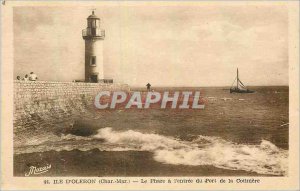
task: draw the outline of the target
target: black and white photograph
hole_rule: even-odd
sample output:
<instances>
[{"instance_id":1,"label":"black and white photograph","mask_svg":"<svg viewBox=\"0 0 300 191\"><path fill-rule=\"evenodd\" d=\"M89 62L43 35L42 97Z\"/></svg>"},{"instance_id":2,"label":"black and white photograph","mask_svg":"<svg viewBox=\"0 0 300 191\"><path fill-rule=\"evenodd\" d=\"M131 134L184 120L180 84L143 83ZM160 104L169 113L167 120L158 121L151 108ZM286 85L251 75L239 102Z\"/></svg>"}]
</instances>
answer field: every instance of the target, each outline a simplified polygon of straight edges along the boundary
<instances>
[{"instance_id":1,"label":"black and white photograph","mask_svg":"<svg viewBox=\"0 0 300 191\"><path fill-rule=\"evenodd\" d=\"M289 6L285 4L270 3L260 4L233 3L207 4L203 2L185 3L180 1L169 3L108 3L96 4L90 3L85 6L33 6L12 6L12 68L11 72L12 126L12 178L43 178L41 184L58 184L58 180L46 179L53 177L71 177L64 184L108 184L154 184L186 183L191 176L194 184L220 183L218 177L231 184L231 176L241 186L264 183L258 178L290 178L294 172L291 159L297 160L290 151L300 145L290 135L298 131L299 107L297 100L299 89L294 79L299 69L291 49L292 20ZM182 179L164 179L163 177L179 177ZM110 179L110 177L121 177L124 179Z\"/></svg>"}]
</instances>

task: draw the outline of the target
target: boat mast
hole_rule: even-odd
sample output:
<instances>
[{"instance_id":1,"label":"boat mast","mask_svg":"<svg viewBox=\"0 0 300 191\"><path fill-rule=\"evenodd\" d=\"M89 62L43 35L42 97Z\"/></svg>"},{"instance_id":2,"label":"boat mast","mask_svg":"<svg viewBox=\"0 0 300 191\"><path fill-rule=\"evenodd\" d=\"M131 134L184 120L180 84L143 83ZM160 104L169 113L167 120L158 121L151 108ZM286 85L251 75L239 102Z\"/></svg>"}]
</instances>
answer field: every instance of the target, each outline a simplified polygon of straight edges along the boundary
<instances>
[{"instance_id":1,"label":"boat mast","mask_svg":"<svg viewBox=\"0 0 300 191\"><path fill-rule=\"evenodd\" d=\"M239 79L238 72L238 67L237 69L237 90L238 88Z\"/></svg>"}]
</instances>

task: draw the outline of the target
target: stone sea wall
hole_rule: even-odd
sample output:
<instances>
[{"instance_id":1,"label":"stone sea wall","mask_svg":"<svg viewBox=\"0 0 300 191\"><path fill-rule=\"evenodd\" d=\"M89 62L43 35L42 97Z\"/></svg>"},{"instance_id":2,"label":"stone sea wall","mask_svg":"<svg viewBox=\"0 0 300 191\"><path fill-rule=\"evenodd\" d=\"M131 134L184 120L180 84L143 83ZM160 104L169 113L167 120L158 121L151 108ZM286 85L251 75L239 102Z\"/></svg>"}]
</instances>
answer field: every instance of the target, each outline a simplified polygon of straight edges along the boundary
<instances>
[{"instance_id":1,"label":"stone sea wall","mask_svg":"<svg viewBox=\"0 0 300 191\"><path fill-rule=\"evenodd\" d=\"M93 110L93 102L96 94L100 91L117 91L115 90L124 91L130 91L129 86L125 84L115 84L93 83L58 82L38 81L34 82L14 81L14 131L24 130L28 128L41 128L41 126L49 124L49 125L62 122L75 116L83 115L89 112L92 107Z\"/></svg>"}]
</instances>

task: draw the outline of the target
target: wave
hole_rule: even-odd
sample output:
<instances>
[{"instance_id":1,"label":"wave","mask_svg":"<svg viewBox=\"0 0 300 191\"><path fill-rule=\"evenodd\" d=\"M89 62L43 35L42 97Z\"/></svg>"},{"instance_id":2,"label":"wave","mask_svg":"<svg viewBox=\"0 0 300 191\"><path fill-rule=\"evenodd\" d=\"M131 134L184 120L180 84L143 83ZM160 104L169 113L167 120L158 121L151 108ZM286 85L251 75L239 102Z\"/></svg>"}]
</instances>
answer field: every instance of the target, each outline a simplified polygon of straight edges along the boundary
<instances>
[{"instance_id":1,"label":"wave","mask_svg":"<svg viewBox=\"0 0 300 191\"><path fill-rule=\"evenodd\" d=\"M233 170L242 170L261 174L276 175L287 175L288 169L288 150L281 149L272 143L263 139L259 145L237 144L217 137L205 136L200 135L191 141L185 141L171 137L149 133L143 133L131 130L123 131L114 131L111 127L107 127L98 130L97 134L86 137L73 135L69 134L60 136L60 141L56 138L50 142L45 139L43 144L35 142L36 143L23 147L15 147L15 154L38 152L43 152L52 150L59 151L66 150L68 151L76 149L83 151L91 150L96 148L102 151L148 151L153 153L153 157L155 161L167 164L178 165L188 165L192 166L207 165L211 165L219 168Z\"/></svg>"},{"instance_id":2,"label":"wave","mask_svg":"<svg viewBox=\"0 0 300 191\"><path fill-rule=\"evenodd\" d=\"M211 165L220 168L234 170L244 170L261 174L286 175L288 170L288 151L279 148L267 140L262 140L260 145L256 145L236 144L217 137L199 136L191 142L178 140L172 137L168 137L156 134L145 134L131 130L120 132L111 130L113 128L105 128L98 130L98 134L93 137L97 138L101 138L108 142L113 144L126 145L126 149L123 146L122 150L133 150L150 151L154 153L154 160L167 164L180 165L190 165L194 166L201 165Z\"/></svg>"}]
</instances>

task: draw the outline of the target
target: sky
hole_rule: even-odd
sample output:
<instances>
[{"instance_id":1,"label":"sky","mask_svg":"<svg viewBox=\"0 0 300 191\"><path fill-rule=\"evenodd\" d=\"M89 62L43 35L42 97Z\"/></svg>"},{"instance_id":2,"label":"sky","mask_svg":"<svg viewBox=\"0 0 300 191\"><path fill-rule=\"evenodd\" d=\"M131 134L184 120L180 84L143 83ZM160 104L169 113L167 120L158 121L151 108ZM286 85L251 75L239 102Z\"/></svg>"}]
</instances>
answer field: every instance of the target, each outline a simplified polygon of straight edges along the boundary
<instances>
[{"instance_id":1,"label":"sky","mask_svg":"<svg viewBox=\"0 0 300 191\"><path fill-rule=\"evenodd\" d=\"M237 66L239 68L240 78L245 85L288 85L288 13L286 7L275 5L248 6L242 5L200 6L108 6L86 7L14 7L14 79L18 75L22 77L32 71L38 75L40 81L71 81L75 79L84 79L84 42L81 31L86 28L86 19L91 13L91 8L96 8L95 14L101 18L101 26L106 32L103 51L104 59L104 72L105 78L114 79L115 82L126 83L132 86L145 86L148 82L154 86L170 86L175 87L186 86L190 87L211 86L230 86L235 79Z\"/></svg>"}]
</instances>

